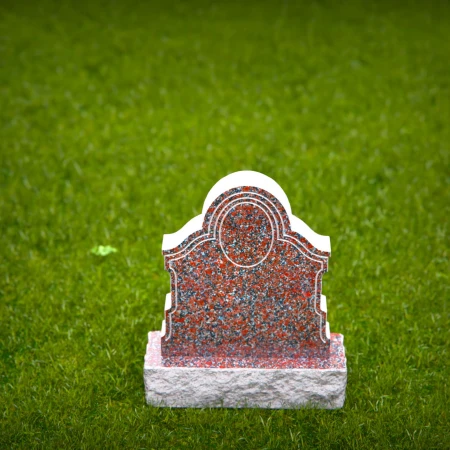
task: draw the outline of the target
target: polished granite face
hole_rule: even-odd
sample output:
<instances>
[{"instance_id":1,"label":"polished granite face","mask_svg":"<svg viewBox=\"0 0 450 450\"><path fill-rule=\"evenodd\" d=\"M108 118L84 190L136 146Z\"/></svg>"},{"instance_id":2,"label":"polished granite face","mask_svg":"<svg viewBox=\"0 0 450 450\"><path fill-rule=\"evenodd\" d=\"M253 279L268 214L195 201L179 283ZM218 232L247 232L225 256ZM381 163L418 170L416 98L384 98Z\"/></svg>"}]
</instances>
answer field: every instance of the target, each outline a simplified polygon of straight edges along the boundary
<instances>
[{"instance_id":1,"label":"polished granite face","mask_svg":"<svg viewBox=\"0 0 450 450\"><path fill-rule=\"evenodd\" d=\"M315 357L326 358L330 357L330 340L326 335L326 312L320 310L322 275L327 271L328 253L316 249L301 235L291 231L288 215L280 202L268 192L260 188L245 186L226 191L211 204L205 216L202 229L186 238L178 247L164 251L165 267L171 277L171 307L166 313L166 333L161 339L162 358L166 365L190 366L195 360L202 361L225 361L226 367L240 367L238 360L244 358L251 367L258 367L258 360L266 360L263 366L267 366L267 358L290 360L289 365L296 359L310 360Z\"/></svg>"},{"instance_id":2,"label":"polished granite face","mask_svg":"<svg viewBox=\"0 0 450 450\"><path fill-rule=\"evenodd\" d=\"M331 332L330 347L326 357L309 356L305 355L298 358L288 358L281 355L269 358L259 357L254 357L242 358L231 356L209 356L205 357L195 356L187 356L161 357L161 335L159 331L149 333L148 350L146 356L145 363L149 368L164 367L217 368L244 368L267 369L301 369L346 370L346 360L343 342L343 335Z\"/></svg>"}]
</instances>

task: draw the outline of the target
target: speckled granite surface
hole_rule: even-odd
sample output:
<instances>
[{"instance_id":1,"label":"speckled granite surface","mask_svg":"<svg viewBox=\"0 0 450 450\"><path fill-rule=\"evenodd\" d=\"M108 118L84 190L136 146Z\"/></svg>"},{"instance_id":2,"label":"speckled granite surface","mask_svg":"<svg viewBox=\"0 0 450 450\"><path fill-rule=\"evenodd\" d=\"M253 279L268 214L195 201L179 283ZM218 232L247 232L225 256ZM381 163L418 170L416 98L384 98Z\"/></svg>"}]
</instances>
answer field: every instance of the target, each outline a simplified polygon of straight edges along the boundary
<instances>
[{"instance_id":1,"label":"speckled granite surface","mask_svg":"<svg viewBox=\"0 0 450 450\"><path fill-rule=\"evenodd\" d=\"M291 231L288 215L279 201L268 192L254 187L240 187L225 192L214 201L205 215L202 229L190 236L178 247L164 252L165 266L171 276L172 307L166 312L166 333L162 340L162 353L165 357L204 356L269 358L280 354L290 358L298 358L313 354L324 355L329 349L330 341L326 334L326 312L320 310L322 275L327 269L329 254L316 249L300 235Z\"/></svg>"},{"instance_id":2,"label":"speckled granite surface","mask_svg":"<svg viewBox=\"0 0 450 450\"><path fill-rule=\"evenodd\" d=\"M149 338L145 360L146 367L164 367L229 368L292 369L296 368L301 369L346 370L346 362L345 351L343 343L343 337L341 334L331 333L331 339L330 352L321 358L314 356L305 356L297 358L287 358L280 355L269 358L250 357L246 358L242 358L230 356L211 356L201 357L197 356L189 357L163 357L161 354L161 333L158 331L149 333Z\"/></svg>"}]
</instances>

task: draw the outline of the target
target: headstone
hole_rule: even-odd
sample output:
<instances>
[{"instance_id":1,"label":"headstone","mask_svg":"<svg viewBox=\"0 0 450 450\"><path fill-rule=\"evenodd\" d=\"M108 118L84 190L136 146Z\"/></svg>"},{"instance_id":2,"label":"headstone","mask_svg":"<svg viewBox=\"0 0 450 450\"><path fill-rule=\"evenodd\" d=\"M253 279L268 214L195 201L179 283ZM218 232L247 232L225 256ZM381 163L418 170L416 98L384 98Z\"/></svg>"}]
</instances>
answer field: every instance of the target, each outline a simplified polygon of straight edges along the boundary
<instances>
[{"instance_id":1,"label":"headstone","mask_svg":"<svg viewBox=\"0 0 450 450\"><path fill-rule=\"evenodd\" d=\"M161 331L150 332L144 368L144 378L147 403L157 406L186 407L241 407L290 408L302 406L337 408L344 406L347 375L343 335L330 333L327 317L326 297L322 293L322 276L327 271L330 254L330 238L317 234L292 213L287 196L274 180L257 172L244 171L234 173L220 180L211 190L206 198L202 214L192 219L177 233L164 235L163 248L165 268L170 274L171 291L166 297L165 316Z\"/></svg>"}]
</instances>

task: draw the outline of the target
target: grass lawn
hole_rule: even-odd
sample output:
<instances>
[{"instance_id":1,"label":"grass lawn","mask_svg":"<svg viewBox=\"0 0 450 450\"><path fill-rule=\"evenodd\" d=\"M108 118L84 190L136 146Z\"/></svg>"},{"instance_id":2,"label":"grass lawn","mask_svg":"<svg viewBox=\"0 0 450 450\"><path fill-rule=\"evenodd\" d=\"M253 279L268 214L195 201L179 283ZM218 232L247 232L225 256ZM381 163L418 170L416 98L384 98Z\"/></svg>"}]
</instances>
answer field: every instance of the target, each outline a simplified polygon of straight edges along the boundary
<instances>
[{"instance_id":1,"label":"grass lawn","mask_svg":"<svg viewBox=\"0 0 450 450\"><path fill-rule=\"evenodd\" d=\"M450 78L450 6L449 2L278 1L145 1L132 3L124 1L3 1L0 6L0 118L1 122L0 151L0 448L53 449L104 448L278 448L450 448L449 413L449 262L448 258ZM200 211L207 192L220 177L244 168L259 171L273 177L286 191L294 213L319 233L331 236L332 256L322 289L328 301L331 331L345 334L349 372L346 403L342 410L158 409L144 404L143 362L148 331L159 329L170 276L163 270L162 234L176 231ZM96 244L117 247L118 253L98 257L89 252Z\"/></svg>"}]
</instances>

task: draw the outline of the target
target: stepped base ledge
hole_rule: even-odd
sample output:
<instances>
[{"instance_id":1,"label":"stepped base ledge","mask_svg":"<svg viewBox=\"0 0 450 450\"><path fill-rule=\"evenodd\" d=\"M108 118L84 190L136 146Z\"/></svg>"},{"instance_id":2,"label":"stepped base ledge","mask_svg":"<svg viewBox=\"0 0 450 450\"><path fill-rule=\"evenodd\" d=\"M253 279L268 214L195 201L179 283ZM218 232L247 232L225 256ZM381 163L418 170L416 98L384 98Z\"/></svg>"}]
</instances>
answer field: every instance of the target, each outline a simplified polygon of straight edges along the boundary
<instances>
[{"instance_id":1,"label":"stepped base ledge","mask_svg":"<svg viewBox=\"0 0 450 450\"><path fill-rule=\"evenodd\" d=\"M161 353L161 332L150 332L144 366L144 379L146 400L148 404L155 406L189 408L210 408L214 407L237 408L253 408L288 409L307 407L326 409L336 409L344 405L347 380L347 370L343 335L331 332L331 342L330 355L325 359L307 358L293 361L280 358L267 360L267 368L257 367L251 367L252 363L243 359L241 367L236 367L235 360L231 357L227 365L227 358L216 361L212 358L196 358L182 367L168 367L164 365Z\"/></svg>"}]
</instances>

